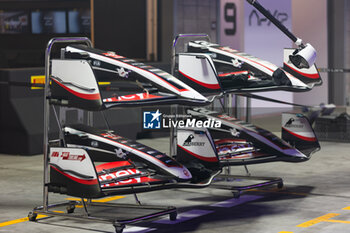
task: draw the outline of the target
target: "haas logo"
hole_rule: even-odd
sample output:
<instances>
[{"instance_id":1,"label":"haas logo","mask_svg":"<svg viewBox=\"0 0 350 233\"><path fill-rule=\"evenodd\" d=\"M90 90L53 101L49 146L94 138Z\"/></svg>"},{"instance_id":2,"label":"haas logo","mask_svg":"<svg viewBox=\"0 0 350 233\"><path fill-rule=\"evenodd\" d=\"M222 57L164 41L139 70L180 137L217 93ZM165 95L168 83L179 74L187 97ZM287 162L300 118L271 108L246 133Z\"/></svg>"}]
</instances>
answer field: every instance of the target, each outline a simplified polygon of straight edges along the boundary
<instances>
[{"instance_id":1,"label":"haas logo","mask_svg":"<svg viewBox=\"0 0 350 233\"><path fill-rule=\"evenodd\" d=\"M294 118L291 118L286 122L285 127L290 127L295 120Z\"/></svg>"}]
</instances>

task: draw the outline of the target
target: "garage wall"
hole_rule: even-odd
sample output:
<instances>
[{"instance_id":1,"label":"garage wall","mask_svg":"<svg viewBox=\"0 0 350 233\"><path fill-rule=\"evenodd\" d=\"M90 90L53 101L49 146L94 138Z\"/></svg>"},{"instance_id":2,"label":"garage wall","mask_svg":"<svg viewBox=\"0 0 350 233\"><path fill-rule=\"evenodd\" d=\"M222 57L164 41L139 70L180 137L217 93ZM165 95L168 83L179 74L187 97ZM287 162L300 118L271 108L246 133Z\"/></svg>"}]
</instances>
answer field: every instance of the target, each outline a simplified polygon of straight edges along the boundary
<instances>
[{"instance_id":1,"label":"garage wall","mask_svg":"<svg viewBox=\"0 0 350 233\"><path fill-rule=\"evenodd\" d=\"M311 43L317 51L317 59L316 63L319 69L328 67L328 45L327 14L327 0L292 0L292 24L293 32L297 36L303 39L304 42ZM323 81L323 85L319 87L316 87L312 90L306 93L294 93L294 103L309 105L315 105L321 103L328 103L328 77L327 73L321 73Z\"/></svg>"},{"instance_id":2,"label":"garage wall","mask_svg":"<svg viewBox=\"0 0 350 233\"><path fill-rule=\"evenodd\" d=\"M96 0L94 3L94 21L95 47L104 50L114 51L118 54L131 58L142 59L146 59L146 1L142 0L123 1L107 0Z\"/></svg>"},{"instance_id":3,"label":"garage wall","mask_svg":"<svg viewBox=\"0 0 350 233\"><path fill-rule=\"evenodd\" d=\"M175 26L174 31L176 35L182 33L207 33L210 37L213 42L217 42L217 28L216 24L217 18L217 0L176 0L175 3Z\"/></svg>"},{"instance_id":4,"label":"garage wall","mask_svg":"<svg viewBox=\"0 0 350 233\"><path fill-rule=\"evenodd\" d=\"M282 32L251 5L247 2L245 2L244 12L245 16L244 43L244 52L265 60L282 67L283 65L283 52L284 48L290 48L292 45L292 41ZM270 11L286 28L291 29L292 27L291 4L292 0L259 0L259 2L262 6ZM291 110L291 106L287 105L253 99L252 100L252 115L262 115L274 113L286 112ZM293 102L293 93L284 91L273 91L269 92L265 92L257 93L257 95L288 102Z\"/></svg>"}]
</instances>

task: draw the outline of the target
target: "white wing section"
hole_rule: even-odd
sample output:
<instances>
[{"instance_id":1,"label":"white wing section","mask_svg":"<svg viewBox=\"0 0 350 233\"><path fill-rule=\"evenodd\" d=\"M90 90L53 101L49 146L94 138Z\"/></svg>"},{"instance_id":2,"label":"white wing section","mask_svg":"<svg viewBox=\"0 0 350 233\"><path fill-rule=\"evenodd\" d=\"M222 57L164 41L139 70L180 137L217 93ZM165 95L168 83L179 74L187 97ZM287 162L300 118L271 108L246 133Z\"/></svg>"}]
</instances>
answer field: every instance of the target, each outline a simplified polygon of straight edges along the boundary
<instances>
[{"instance_id":1,"label":"white wing section","mask_svg":"<svg viewBox=\"0 0 350 233\"><path fill-rule=\"evenodd\" d=\"M217 74L212 60L210 56L206 54L184 53L186 54L179 54L179 72L189 79L204 87L211 89L221 89L217 79Z\"/></svg>"},{"instance_id":2,"label":"white wing section","mask_svg":"<svg viewBox=\"0 0 350 233\"><path fill-rule=\"evenodd\" d=\"M163 87L176 94L185 98L190 98L199 100L206 101L207 99L189 86L172 76L168 74L167 80L174 82L183 88L181 89L177 88L165 80L159 77L155 74L147 70L145 70L127 63L101 55L93 53L89 53L90 57L104 62L116 65L125 69L131 70L157 84ZM82 50L68 46L65 51L81 53L82 52L87 52Z\"/></svg>"},{"instance_id":3,"label":"white wing section","mask_svg":"<svg viewBox=\"0 0 350 233\"><path fill-rule=\"evenodd\" d=\"M167 166L159 160L148 154L136 149L124 144L105 138L92 134L77 130L74 129L69 127L65 127L64 131L71 133L71 134L84 135L94 140L103 142L116 147L124 150L130 153L132 153L138 156L144 160L146 160L155 165L181 179L189 179L191 178L191 174L186 167L182 166L183 167L171 167Z\"/></svg>"},{"instance_id":4,"label":"white wing section","mask_svg":"<svg viewBox=\"0 0 350 233\"><path fill-rule=\"evenodd\" d=\"M58 148L50 148L50 164L56 165L61 169L65 171L65 173L69 173L71 176L75 176L75 172L85 176L89 177L89 179L98 179L92 162L88 154L84 149L76 148L62 148L56 147ZM82 177L77 177L80 178Z\"/></svg>"},{"instance_id":5,"label":"white wing section","mask_svg":"<svg viewBox=\"0 0 350 233\"><path fill-rule=\"evenodd\" d=\"M52 60L52 74L51 72L52 77L62 84L67 87L71 90L80 94L90 95L94 95L99 94L99 89L92 69L90 65L87 61L83 60Z\"/></svg>"}]
</instances>

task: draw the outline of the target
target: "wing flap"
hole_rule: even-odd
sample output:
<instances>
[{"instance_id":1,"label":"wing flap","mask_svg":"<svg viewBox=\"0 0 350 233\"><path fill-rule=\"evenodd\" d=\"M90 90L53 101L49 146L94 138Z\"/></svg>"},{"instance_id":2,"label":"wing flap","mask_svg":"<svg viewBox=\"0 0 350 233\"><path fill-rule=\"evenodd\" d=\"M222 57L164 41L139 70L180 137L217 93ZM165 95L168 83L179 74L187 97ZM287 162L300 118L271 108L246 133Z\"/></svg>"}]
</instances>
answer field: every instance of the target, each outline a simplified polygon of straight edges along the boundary
<instances>
[{"instance_id":1,"label":"wing flap","mask_svg":"<svg viewBox=\"0 0 350 233\"><path fill-rule=\"evenodd\" d=\"M202 54L210 54L216 70L219 83L224 93L245 92L254 92L280 90L299 92L311 90L315 84L321 84L322 82L316 68L314 66L307 70L306 69L298 70L298 73L286 68L286 66L282 69L275 65L269 62L224 46L222 46L204 41L193 41L188 43L188 51L194 55L199 56ZM187 81L188 85L191 81Z\"/></svg>"},{"instance_id":2,"label":"wing flap","mask_svg":"<svg viewBox=\"0 0 350 233\"><path fill-rule=\"evenodd\" d=\"M124 187L136 185L149 185L153 184L168 183L172 181L169 178L169 176L164 176L153 174L150 172L141 171L141 169L133 167L129 162L125 161L117 161L103 164L96 166L96 171L100 174L98 177L102 188L107 188ZM125 167L129 165L131 167Z\"/></svg>"}]
</instances>

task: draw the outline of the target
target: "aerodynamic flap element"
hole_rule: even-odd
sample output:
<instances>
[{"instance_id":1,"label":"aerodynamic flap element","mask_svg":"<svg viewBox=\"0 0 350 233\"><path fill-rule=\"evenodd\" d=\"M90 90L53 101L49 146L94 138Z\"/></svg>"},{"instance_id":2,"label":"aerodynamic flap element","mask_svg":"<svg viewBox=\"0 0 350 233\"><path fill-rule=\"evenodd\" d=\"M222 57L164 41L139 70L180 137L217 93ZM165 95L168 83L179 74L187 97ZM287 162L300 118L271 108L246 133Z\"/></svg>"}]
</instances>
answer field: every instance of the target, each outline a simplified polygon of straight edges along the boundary
<instances>
[{"instance_id":1,"label":"aerodynamic flap element","mask_svg":"<svg viewBox=\"0 0 350 233\"><path fill-rule=\"evenodd\" d=\"M78 107L82 109L95 111L102 108L102 102L100 93L98 85L93 71L89 63L85 60L57 60L52 60L51 85L51 98L60 101L66 101L66 105L70 107Z\"/></svg>"},{"instance_id":2,"label":"aerodynamic flap element","mask_svg":"<svg viewBox=\"0 0 350 233\"><path fill-rule=\"evenodd\" d=\"M309 156L320 149L320 145L312 127L308 120L305 116L301 114L287 113L282 113L282 139L286 141L293 146L302 152L306 155Z\"/></svg>"},{"instance_id":3,"label":"aerodynamic flap element","mask_svg":"<svg viewBox=\"0 0 350 233\"><path fill-rule=\"evenodd\" d=\"M290 61L289 57L294 51L294 49L284 49L284 60L283 69L287 72L303 82L308 85L320 85L322 84L322 80L320 75L315 64L308 68L299 69Z\"/></svg>"},{"instance_id":4,"label":"aerodynamic flap element","mask_svg":"<svg viewBox=\"0 0 350 233\"><path fill-rule=\"evenodd\" d=\"M217 94L221 93L221 87L218 81L216 72L214 64L211 58L208 54L194 53L185 53L183 54L179 54L178 72L179 72L178 76L180 80L191 86L197 90L201 93L208 94Z\"/></svg>"}]
</instances>

